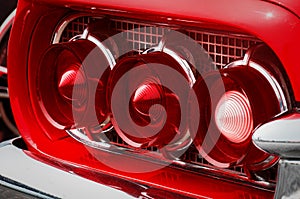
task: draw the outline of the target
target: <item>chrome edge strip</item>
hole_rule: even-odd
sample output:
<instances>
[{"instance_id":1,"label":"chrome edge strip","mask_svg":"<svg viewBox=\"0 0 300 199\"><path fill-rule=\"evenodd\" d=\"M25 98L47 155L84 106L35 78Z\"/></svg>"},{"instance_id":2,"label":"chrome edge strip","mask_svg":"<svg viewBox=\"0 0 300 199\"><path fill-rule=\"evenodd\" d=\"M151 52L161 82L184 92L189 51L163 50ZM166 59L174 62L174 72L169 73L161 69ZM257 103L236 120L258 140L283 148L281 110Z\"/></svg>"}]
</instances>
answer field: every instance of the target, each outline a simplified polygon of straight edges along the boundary
<instances>
[{"instance_id":1,"label":"chrome edge strip","mask_svg":"<svg viewBox=\"0 0 300 199\"><path fill-rule=\"evenodd\" d=\"M0 27L0 40L1 42L4 36L5 36L9 29L12 25L16 14L16 8L6 19L2 24Z\"/></svg>"},{"instance_id":2,"label":"chrome edge strip","mask_svg":"<svg viewBox=\"0 0 300 199\"><path fill-rule=\"evenodd\" d=\"M250 61L249 64L249 66L253 68L262 74L267 80L272 87L276 95L280 106L281 112L282 113L286 112L288 109L286 98L285 99L284 93L276 79L261 66L258 64L252 61Z\"/></svg>"},{"instance_id":3,"label":"chrome edge strip","mask_svg":"<svg viewBox=\"0 0 300 199\"><path fill-rule=\"evenodd\" d=\"M66 17L63 21L59 23L59 24L54 32L53 37L51 44L55 44L59 43L63 32L69 23L75 19L81 16L79 15L73 15Z\"/></svg>"}]
</instances>

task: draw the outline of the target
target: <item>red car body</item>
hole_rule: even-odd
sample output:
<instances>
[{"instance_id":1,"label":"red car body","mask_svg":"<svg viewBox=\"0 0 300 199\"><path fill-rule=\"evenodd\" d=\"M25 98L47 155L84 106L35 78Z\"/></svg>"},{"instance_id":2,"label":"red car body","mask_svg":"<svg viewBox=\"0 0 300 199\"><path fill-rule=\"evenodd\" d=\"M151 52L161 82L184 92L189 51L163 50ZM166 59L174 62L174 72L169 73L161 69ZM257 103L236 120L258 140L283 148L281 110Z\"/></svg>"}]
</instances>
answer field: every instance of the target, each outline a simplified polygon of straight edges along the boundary
<instances>
[{"instance_id":1,"label":"red car body","mask_svg":"<svg viewBox=\"0 0 300 199\"><path fill-rule=\"evenodd\" d=\"M64 18L71 14L91 15L92 16L103 15L118 17L122 19L128 18L139 21L149 21L165 25L190 26L197 28L214 29L224 32L250 35L260 40L270 48L281 63L279 83L283 88L288 102L286 114L298 115L296 111L300 105L300 79L298 73L300 66L299 58L300 34L300 22L299 18L300 10L298 1L261 1L246 0L242 1L236 0L223 1L211 0L162 1L154 0L150 1L94 0L19 0L16 16L10 38L8 60L9 67L8 71L9 77L10 100L16 122L22 137L28 148L24 153L33 158L45 163L64 170L73 172L88 179L120 189L135 197L139 197L141 193L136 193L136 188L126 184L127 181L150 187L147 191L150 197L167 198L179 197L206 198L273 198L275 191L273 186L265 186L263 181L259 181L246 177L240 178L233 175L228 175L221 170L207 169L207 168L187 170L183 168L170 165L158 170L144 173L126 172L112 168L94 158L89 156L89 150L81 143L77 142L66 134L55 130L43 117L42 113L33 109L32 94L33 90L30 85L36 80L32 71L38 71L38 65L43 54L50 44L53 37L53 32ZM114 162L119 161L125 166L126 162L130 162L128 167L139 165L143 166L153 164L143 160L131 162L133 158L99 150L97 154ZM115 177L111 182L104 182L102 174Z\"/></svg>"}]
</instances>

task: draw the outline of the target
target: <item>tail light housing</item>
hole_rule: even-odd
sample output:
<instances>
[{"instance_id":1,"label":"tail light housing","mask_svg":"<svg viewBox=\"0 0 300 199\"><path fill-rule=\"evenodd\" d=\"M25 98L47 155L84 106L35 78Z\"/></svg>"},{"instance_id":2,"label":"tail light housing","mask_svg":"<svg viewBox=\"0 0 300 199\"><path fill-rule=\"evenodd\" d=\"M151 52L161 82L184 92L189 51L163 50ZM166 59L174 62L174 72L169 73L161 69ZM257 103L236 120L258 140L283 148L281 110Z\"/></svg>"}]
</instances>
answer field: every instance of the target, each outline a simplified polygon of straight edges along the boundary
<instances>
[{"instance_id":1,"label":"tail light housing","mask_svg":"<svg viewBox=\"0 0 300 199\"><path fill-rule=\"evenodd\" d=\"M254 165L267 159L270 160L257 168L250 167L253 169L262 169L267 168L277 162L275 157L269 159L269 155L254 147L252 141L253 130L260 124L271 118L281 112L280 93L268 72L261 66L251 61L248 66L244 61L236 61L226 67L218 72L212 72L197 80L193 88L197 95L200 113L200 119L198 131L193 115L198 114L194 112L193 102L191 106L190 128L192 133L197 133L194 142L200 154L207 159L207 161L216 166L226 168L239 164L248 165ZM247 157L250 151L256 155L251 158Z\"/></svg>"},{"instance_id":2,"label":"tail light housing","mask_svg":"<svg viewBox=\"0 0 300 199\"><path fill-rule=\"evenodd\" d=\"M81 68L84 57L96 46L94 44L88 41L79 40L81 41L70 42L63 44L57 44L49 48L42 59L36 79L38 94L40 101L39 105L49 124L58 129L65 129L70 128L74 125L73 110L78 111L78 114L83 116L86 110L86 99L88 95L88 80L84 72ZM74 87L78 88L76 92L72 92ZM86 51L81 50L86 48ZM57 109L52 108L57 106Z\"/></svg>"}]
</instances>

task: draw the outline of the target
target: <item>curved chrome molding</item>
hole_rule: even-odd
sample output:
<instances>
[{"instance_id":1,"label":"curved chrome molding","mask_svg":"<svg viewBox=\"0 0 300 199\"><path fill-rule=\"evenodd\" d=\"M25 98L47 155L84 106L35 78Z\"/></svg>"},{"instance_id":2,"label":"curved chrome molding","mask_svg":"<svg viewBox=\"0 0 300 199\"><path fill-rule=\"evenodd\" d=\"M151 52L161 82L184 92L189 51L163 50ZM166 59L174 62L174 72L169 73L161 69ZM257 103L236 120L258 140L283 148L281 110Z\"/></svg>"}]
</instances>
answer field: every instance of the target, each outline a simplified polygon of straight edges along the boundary
<instances>
[{"instance_id":1,"label":"curved chrome molding","mask_svg":"<svg viewBox=\"0 0 300 199\"><path fill-rule=\"evenodd\" d=\"M263 67L256 63L252 61L250 61L249 64L249 66L255 69L263 75L272 87L276 95L280 106L281 112L282 113L288 111L288 107L286 99L283 91L280 85L277 81L274 76L273 76L264 69Z\"/></svg>"},{"instance_id":2,"label":"curved chrome molding","mask_svg":"<svg viewBox=\"0 0 300 199\"><path fill-rule=\"evenodd\" d=\"M272 74L271 74L260 65L253 61L251 61L251 58L249 54L247 52L243 60L238 60L231 63L224 67L225 68L229 68L239 66L248 66L254 69L260 73L268 82L272 88L277 98L280 108L281 113L287 112L288 111L288 107L286 98L282 89L279 83L278 82Z\"/></svg>"},{"instance_id":3,"label":"curved chrome molding","mask_svg":"<svg viewBox=\"0 0 300 199\"><path fill-rule=\"evenodd\" d=\"M0 40L1 42L3 38L11 27L13 23L16 13L16 8L6 19L2 24L0 27Z\"/></svg>"},{"instance_id":4,"label":"curved chrome molding","mask_svg":"<svg viewBox=\"0 0 300 199\"><path fill-rule=\"evenodd\" d=\"M281 157L288 158L300 158L300 113L293 113L277 118L272 121L262 125L256 129L253 135L252 139L255 145L268 153L280 155Z\"/></svg>"},{"instance_id":5,"label":"curved chrome molding","mask_svg":"<svg viewBox=\"0 0 300 199\"><path fill-rule=\"evenodd\" d=\"M77 35L70 39L70 41L76 40L79 39L86 39L94 43L104 54L109 63L111 69L115 66L116 62L112 54L109 49L104 46L100 41L90 34L87 28L82 32L84 33ZM60 43L60 40L63 32L70 22L80 17L89 17L85 15L72 15L70 16L69 16L60 23L56 29L53 36L52 44L55 44Z\"/></svg>"},{"instance_id":6,"label":"curved chrome molding","mask_svg":"<svg viewBox=\"0 0 300 199\"><path fill-rule=\"evenodd\" d=\"M61 37L63 33L63 32L70 22L71 22L76 19L80 17L84 17L86 15L73 14L68 16L63 20L63 21L59 23L55 31L54 32L52 42L52 44L55 44L60 43Z\"/></svg>"},{"instance_id":7,"label":"curved chrome molding","mask_svg":"<svg viewBox=\"0 0 300 199\"><path fill-rule=\"evenodd\" d=\"M161 41L156 47L153 47L143 52L143 54L147 54L153 52L163 52L167 54L173 58L181 67L182 68L189 79L190 82L189 83L191 87L193 86L196 81L196 79L187 61L179 56L177 53L170 49L166 47L164 47L164 43L163 45Z\"/></svg>"},{"instance_id":8,"label":"curved chrome molding","mask_svg":"<svg viewBox=\"0 0 300 199\"><path fill-rule=\"evenodd\" d=\"M2 40L12 26L15 16L16 12L16 8L6 19L2 24L0 27L0 42L2 42ZM9 95L7 86L1 85L0 86L0 98L9 98ZM2 75L3 76L6 76L7 74L7 68L3 66L0 66L0 79Z\"/></svg>"},{"instance_id":9,"label":"curved chrome molding","mask_svg":"<svg viewBox=\"0 0 300 199\"><path fill-rule=\"evenodd\" d=\"M163 52L167 54L177 61L180 65L183 70L184 70L186 74L189 78L190 82L190 86L192 87L196 81L196 79L187 61L183 59L179 56L178 55L177 53L165 47L163 48Z\"/></svg>"},{"instance_id":10,"label":"curved chrome molding","mask_svg":"<svg viewBox=\"0 0 300 199\"><path fill-rule=\"evenodd\" d=\"M114 57L109 49L105 47L102 43L93 36L88 34L86 38L83 37L83 39L86 39L94 43L97 47L101 49L101 50L104 54L106 58L109 63L110 69L114 69L113 68L116 64L116 59L115 61Z\"/></svg>"}]
</instances>

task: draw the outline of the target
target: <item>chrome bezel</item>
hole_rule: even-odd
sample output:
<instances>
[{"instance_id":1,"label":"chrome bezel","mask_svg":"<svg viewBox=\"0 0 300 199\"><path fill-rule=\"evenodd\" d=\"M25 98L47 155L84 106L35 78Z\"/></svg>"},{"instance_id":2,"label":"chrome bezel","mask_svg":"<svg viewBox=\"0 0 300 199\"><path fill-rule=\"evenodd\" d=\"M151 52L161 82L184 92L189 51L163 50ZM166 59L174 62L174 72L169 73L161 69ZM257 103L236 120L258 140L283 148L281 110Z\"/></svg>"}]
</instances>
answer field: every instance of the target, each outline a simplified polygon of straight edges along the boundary
<instances>
[{"instance_id":1,"label":"chrome bezel","mask_svg":"<svg viewBox=\"0 0 300 199\"><path fill-rule=\"evenodd\" d=\"M231 63L224 67L225 68L230 68L240 66L246 66L250 67L254 69L258 72L267 80L269 84L272 88L277 98L280 108L280 114L284 113L288 111L288 104L286 98L282 89L279 83L274 76L270 73L262 66L254 61L251 60L250 52L248 51L245 55L243 60L238 60Z\"/></svg>"}]
</instances>

